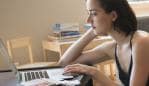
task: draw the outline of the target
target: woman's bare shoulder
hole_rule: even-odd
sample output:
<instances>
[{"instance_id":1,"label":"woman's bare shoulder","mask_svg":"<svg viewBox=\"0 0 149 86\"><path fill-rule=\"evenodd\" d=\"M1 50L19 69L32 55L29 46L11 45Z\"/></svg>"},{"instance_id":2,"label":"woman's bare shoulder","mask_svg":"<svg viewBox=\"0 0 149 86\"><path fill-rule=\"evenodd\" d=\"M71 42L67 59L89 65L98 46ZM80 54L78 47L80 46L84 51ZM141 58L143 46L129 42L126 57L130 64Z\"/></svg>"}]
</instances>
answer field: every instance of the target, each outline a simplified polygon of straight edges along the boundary
<instances>
[{"instance_id":1,"label":"woman's bare shoulder","mask_svg":"<svg viewBox=\"0 0 149 86\"><path fill-rule=\"evenodd\" d=\"M149 61L149 52L148 54L149 48L149 33L144 31L137 31L134 37L133 42L133 52L135 53L133 53L135 57L134 59L137 63L135 64L139 63L138 64L146 63L144 62L149 63L145 61Z\"/></svg>"},{"instance_id":2,"label":"woman's bare shoulder","mask_svg":"<svg viewBox=\"0 0 149 86\"><path fill-rule=\"evenodd\" d=\"M149 44L149 33L144 31L139 30L139 31L136 32L134 36L133 43L136 45L145 44Z\"/></svg>"}]
</instances>

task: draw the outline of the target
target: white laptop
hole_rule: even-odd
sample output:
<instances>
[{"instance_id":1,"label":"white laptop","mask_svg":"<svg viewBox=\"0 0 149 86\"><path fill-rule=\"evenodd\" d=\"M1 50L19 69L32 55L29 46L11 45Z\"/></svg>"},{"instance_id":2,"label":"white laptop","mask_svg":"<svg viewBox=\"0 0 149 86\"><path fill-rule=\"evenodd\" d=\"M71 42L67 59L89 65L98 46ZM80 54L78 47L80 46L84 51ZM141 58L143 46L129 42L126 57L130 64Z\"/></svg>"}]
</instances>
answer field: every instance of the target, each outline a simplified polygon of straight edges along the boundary
<instances>
[{"instance_id":1,"label":"white laptop","mask_svg":"<svg viewBox=\"0 0 149 86\"><path fill-rule=\"evenodd\" d=\"M63 68L57 67L49 68L47 67L37 68L23 69L17 70L15 65L13 63L9 56L5 46L4 45L4 44L0 38L0 86L29 86L39 81L44 80L48 80L46 81L51 82L56 85L61 84L67 84L67 86L72 86L79 85L81 80L83 77L82 75L76 76L68 75L70 76L63 75L64 71Z\"/></svg>"}]
</instances>

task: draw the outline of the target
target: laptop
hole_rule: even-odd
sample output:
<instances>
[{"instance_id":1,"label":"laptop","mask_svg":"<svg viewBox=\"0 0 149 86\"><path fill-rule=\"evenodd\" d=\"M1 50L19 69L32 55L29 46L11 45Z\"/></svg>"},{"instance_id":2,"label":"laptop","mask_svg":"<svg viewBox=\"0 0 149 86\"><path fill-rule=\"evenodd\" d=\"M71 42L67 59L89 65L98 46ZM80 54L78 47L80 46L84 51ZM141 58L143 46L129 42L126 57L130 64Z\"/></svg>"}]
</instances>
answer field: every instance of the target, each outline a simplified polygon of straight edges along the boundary
<instances>
[{"instance_id":1,"label":"laptop","mask_svg":"<svg viewBox=\"0 0 149 86\"><path fill-rule=\"evenodd\" d=\"M30 86L36 83L41 81L45 81L46 79L46 81L51 83L55 85L60 85L60 84L64 86L65 86L66 83L67 85L68 86L72 86L79 85L81 80L83 77L83 75L74 75L76 76L72 75L64 75L64 69L61 67L44 67L23 69L17 69L9 55L5 46L2 40L0 38L0 86Z\"/></svg>"}]
</instances>

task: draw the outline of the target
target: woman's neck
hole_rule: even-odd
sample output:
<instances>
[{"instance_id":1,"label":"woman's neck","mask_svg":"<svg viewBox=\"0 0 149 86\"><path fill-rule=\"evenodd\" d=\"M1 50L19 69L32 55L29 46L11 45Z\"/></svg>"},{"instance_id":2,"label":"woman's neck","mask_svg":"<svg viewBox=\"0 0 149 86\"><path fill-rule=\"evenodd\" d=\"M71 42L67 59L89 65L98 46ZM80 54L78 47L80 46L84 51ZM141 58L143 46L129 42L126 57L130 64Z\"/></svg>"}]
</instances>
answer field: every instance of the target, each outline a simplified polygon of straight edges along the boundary
<instances>
[{"instance_id":1,"label":"woman's neck","mask_svg":"<svg viewBox=\"0 0 149 86\"><path fill-rule=\"evenodd\" d=\"M115 31L114 30L110 32L109 35L115 40L117 44L121 46L122 45L129 43L131 39L131 35L126 36L124 33Z\"/></svg>"}]
</instances>

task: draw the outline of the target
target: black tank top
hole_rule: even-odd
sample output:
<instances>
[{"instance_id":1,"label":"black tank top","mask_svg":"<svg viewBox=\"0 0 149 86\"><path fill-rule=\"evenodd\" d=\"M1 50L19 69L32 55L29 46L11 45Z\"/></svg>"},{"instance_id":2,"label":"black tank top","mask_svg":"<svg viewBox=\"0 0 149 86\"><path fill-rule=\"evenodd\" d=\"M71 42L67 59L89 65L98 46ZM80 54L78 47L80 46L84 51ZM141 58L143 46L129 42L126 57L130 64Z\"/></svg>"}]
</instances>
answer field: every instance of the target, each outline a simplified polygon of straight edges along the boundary
<instances>
[{"instance_id":1,"label":"black tank top","mask_svg":"<svg viewBox=\"0 0 149 86\"><path fill-rule=\"evenodd\" d=\"M132 68L133 64L132 53L131 51L131 58L129 67L128 72L129 73L124 72L120 65L117 55L117 45L116 43L115 50L115 57L116 63L118 70L119 74L119 78L124 85L125 86L129 86L131 73ZM133 36L132 34L130 41L130 46L132 52L132 42L131 41L133 37ZM146 86L149 86L149 76L148 79Z\"/></svg>"}]
</instances>

